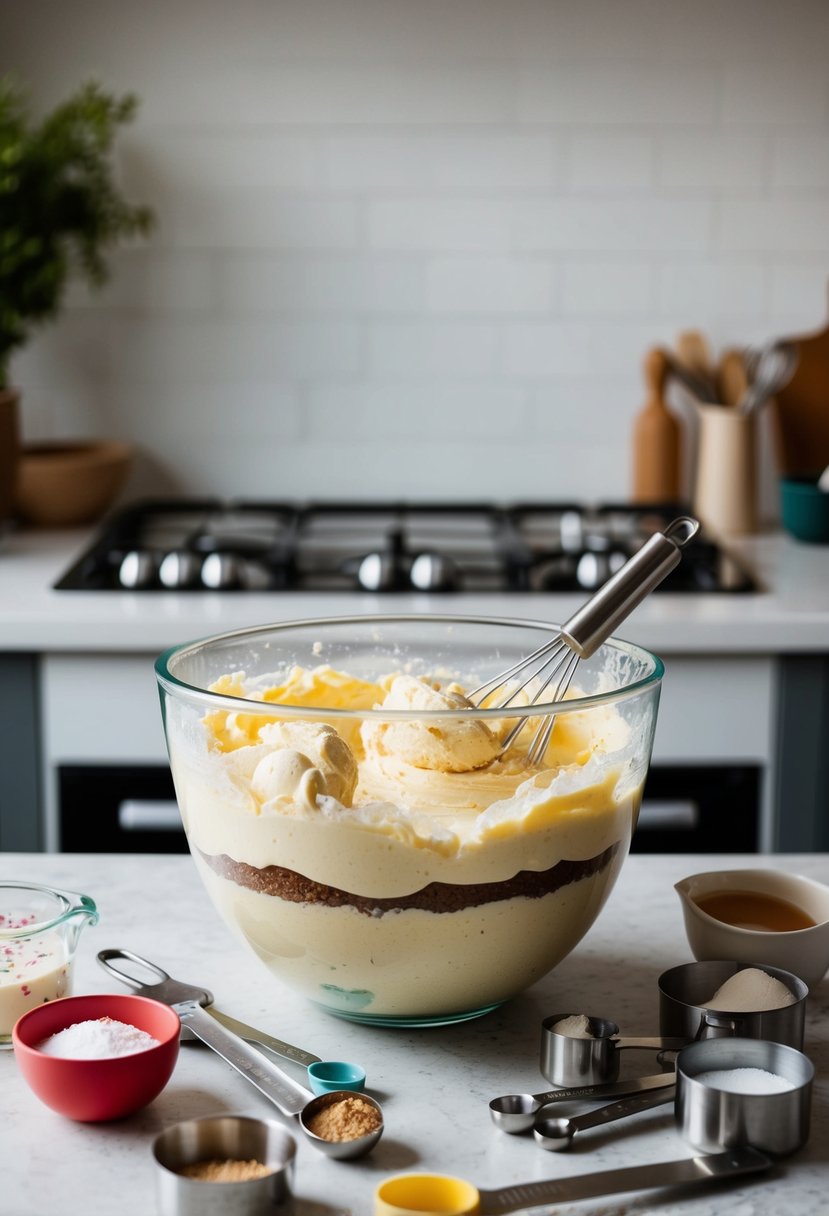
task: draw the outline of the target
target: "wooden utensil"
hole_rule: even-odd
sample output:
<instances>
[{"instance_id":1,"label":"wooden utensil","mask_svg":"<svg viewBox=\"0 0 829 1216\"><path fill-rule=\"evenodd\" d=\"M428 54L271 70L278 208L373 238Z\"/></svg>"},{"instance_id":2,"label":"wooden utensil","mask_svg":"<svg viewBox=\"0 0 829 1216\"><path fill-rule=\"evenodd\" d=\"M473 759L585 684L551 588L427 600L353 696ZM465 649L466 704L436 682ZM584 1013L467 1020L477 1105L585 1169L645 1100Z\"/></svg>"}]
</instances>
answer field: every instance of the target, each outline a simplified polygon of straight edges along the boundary
<instances>
[{"instance_id":1,"label":"wooden utensil","mask_svg":"<svg viewBox=\"0 0 829 1216\"><path fill-rule=\"evenodd\" d=\"M633 435L633 500L637 502L676 502L680 496L680 459L681 429L678 421L668 408L665 398L665 388L670 368L670 360L666 351L653 347L647 354L643 364L647 393L645 404L635 419Z\"/></svg>"},{"instance_id":2,"label":"wooden utensil","mask_svg":"<svg viewBox=\"0 0 829 1216\"><path fill-rule=\"evenodd\" d=\"M707 386L705 401L717 402L720 397L716 381L716 364L710 344L704 334L698 330L685 330L678 333L676 340L676 349L679 360L697 379Z\"/></svg>"},{"instance_id":3,"label":"wooden utensil","mask_svg":"<svg viewBox=\"0 0 829 1216\"><path fill-rule=\"evenodd\" d=\"M799 354L798 364L789 382L776 393L777 409L777 443L780 468L784 476L812 475L829 464L829 323L816 333L793 339Z\"/></svg>"},{"instance_id":4,"label":"wooden utensil","mask_svg":"<svg viewBox=\"0 0 829 1216\"><path fill-rule=\"evenodd\" d=\"M747 394L749 386L747 371L743 354L739 349L730 348L723 351L720 357L718 372L718 382L723 403L732 407L738 407Z\"/></svg>"}]
</instances>

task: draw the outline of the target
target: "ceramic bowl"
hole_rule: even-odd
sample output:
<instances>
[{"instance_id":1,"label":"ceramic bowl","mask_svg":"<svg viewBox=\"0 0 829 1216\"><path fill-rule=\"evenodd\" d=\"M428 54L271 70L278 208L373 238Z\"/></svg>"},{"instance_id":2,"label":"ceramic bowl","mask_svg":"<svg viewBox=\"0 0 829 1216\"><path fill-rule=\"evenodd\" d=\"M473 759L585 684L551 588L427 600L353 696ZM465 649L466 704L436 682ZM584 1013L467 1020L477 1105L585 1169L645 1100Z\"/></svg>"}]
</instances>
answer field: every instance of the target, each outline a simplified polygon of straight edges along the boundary
<instances>
[{"instance_id":1,"label":"ceramic bowl","mask_svg":"<svg viewBox=\"0 0 829 1216\"><path fill-rule=\"evenodd\" d=\"M781 519L786 530L799 540L812 543L829 543L829 494L817 486L817 475L801 477L784 477L780 482Z\"/></svg>"},{"instance_id":2,"label":"ceramic bowl","mask_svg":"<svg viewBox=\"0 0 829 1216\"><path fill-rule=\"evenodd\" d=\"M724 959L750 965L779 967L798 976L811 988L821 980L829 967L829 887L802 876L769 869L746 869L702 872L685 878L674 886L682 903L686 933L691 950L698 961ZM816 922L812 927L787 931L740 928L717 919L703 911L696 900L714 893L748 892L768 895L795 905Z\"/></svg>"},{"instance_id":3,"label":"ceramic bowl","mask_svg":"<svg viewBox=\"0 0 829 1216\"><path fill-rule=\"evenodd\" d=\"M12 1036L15 1056L20 1072L35 1095L45 1104L62 1115L81 1122L94 1122L118 1119L137 1111L157 1097L170 1079L178 1056L180 1020L173 1010L157 1001L133 995L107 994L70 997L46 1003L24 1014L15 1025ZM158 1039L158 1045L129 1055L100 1059L74 1059L45 1054L37 1048L47 1038L76 1023L106 1016L138 1028Z\"/></svg>"}]
</instances>

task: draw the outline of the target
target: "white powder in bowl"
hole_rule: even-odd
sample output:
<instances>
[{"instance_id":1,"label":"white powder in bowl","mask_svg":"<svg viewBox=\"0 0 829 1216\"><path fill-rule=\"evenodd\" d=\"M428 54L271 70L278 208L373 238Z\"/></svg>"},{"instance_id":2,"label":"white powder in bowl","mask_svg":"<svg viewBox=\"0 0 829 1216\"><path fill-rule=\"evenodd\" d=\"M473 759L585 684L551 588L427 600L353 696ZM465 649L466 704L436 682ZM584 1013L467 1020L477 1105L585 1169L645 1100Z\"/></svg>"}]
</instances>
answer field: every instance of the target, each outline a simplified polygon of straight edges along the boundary
<instances>
[{"instance_id":1,"label":"white powder in bowl","mask_svg":"<svg viewBox=\"0 0 829 1216\"><path fill-rule=\"evenodd\" d=\"M738 1094L759 1094L763 1095L791 1091L796 1087L791 1081L777 1074L755 1067L737 1067L739 1068L711 1070L696 1074L695 1079L716 1089Z\"/></svg>"},{"instance_id":2,"label":"white powder in bowl","mask_svg":"<svg viewBox=\"0 0 829 1216\"><path fill-rule=\"evenodd\" d=\"M757 968L746 968L736 973L721 985L709 1000L704 1003L705 1007L714 1010L730 1012L757 1012L781 1008L796 1002L796 997L781 981Z\"/></svg>"},{"instance_id":3,"label":"white powder in bowl","mask_svg":"<svg viewBox=\"0 0 829 1216\"><path fill-rule=\"evenodd\" d=\"M158 1045L159 1040L134 1026L106 1017L73 1024L42 1041L38 1046L38 1050L47 1055L76 1059L95 1059L112 1058L136 1053Z\"/></svg>"},{"instance_id":4,"label":"white powder in bowl","mask_svg":"<svg viewBox=\"0 0 829 1216\"><path fill-rule=\"evenodd\" d=\"M589 1018L586 1014L568 1016L560 1020L553 1025L552 1029L555 1033L569 1037L581 1039L591 1039L595 1037L590 1030Z\"/></svg>"}]
</instances>

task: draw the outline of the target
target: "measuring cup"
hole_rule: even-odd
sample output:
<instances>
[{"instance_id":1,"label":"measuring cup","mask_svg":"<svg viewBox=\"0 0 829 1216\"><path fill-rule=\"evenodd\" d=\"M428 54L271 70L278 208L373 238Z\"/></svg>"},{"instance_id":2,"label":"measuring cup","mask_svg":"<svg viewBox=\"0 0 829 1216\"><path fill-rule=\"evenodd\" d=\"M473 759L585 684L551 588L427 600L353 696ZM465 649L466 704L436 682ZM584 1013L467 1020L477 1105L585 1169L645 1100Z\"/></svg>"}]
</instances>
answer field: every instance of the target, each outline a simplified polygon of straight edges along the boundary
<instances>
[{"instance_id":1,"label":"measuring cup","mask_svg":"<svg viewBox=\"0 0 829 1216\"><path fill-rule=\"evenodd\" d=\"M607 1098L632 1096L652 1091L673 1091L675 1080L673 1073L664 1073L604 1084L564 1088L535 1094L516 1094L501 1096L490 1101L489 1106L491 1120L501 1130L510 1134L517 1134L533 1127L540 1112L548 1107L565 1102L601 1100Z\"/></svg>"},{"instance_id":2,"label":"measuring cup","mask_svg":"<svg viewBox=\"0 0 829 1216\"><path fill-rule=\"evenodd\" d=\"M801 1051L803 1045L806 1001L809 991L807 985L792 973L772 966L760 965L760 969L777 979L786 986L795 998L792 1004L776 1009L757 1011L727 1011L710 1009L706 1005L720 986L747 965L731 961L699 961L680 965L661 974L658 981L660 996L660 1028L663 1034L686 1036L686 1041L736 1036L779 1043Z\"/></svg>"},{"instance_id":3,"label":"measuring cup","mask_svg":"<svg viewBox=\"0 0 829 1216\"><path fill-rule=\"evenodd\" d=\"M169 1004L181 1001L195 1001L227 1029L245 1040L259 1044L280 1057L305 1067L311 1090L317 1095L342 1090L361 1092L365 1089L366 1073L360 1065L344 1061L323 1061L319 1057L254 1028L224 1013L213 1005L213 995L208 989L173 980L163 969L131 951L120 949L106 949L98 953L97 960L104 969L141 995ZM128 961L155 982L148 983L115 964ZM185 1041L199 1038L183 1021L181 1039Z\"/></svg>"},{"instance_id":4,"label":"measuring cup","mask_svg":"<svg viewBox=\"0 0 829 1216\"><path fill-rule=\"evenodd\" d=\"M567 1178L518 1184L494 1190L483 1190L464 1180L448 1176L423 1174L399 1175L382 1182L375 1191L373 1216L494 1216L546 1204L564 1203L661 1187L723 1181L767 1170L771 1164L770 1159L755 1150L747 1148L703 1156L605 1171Z\"/></svg>"},{"instance_id":5,"label":"measuring cup","mask_svg":"<svg viewBox=\"0 0 829 1216\"><path fill-rule=\"evenodd\" d=\"M619 1052L626 1049L666 1051L675 1051L687 1044L689 1036L675 1037L620 1038L618 1024L603 1018L587 1016L591 1038L581 1038L561 1033L554 1028L557 1024L574 1015L556 1014L545 1018L542 1023L540 1071L554 1085L569 1086L584 1084L599 1084L615 1081L618 1077L620 1061Z\"/></svg>"},{"instance_id":6,"label":"measuring cup","mask_svg":"<svg viewBox=\"0 0 829 1216\"><path fill-rule=\"evenodd\" d=\"M11 1031L20 1016L39 1005L71 994L75 952L81 931L86 924L94 925L99 921L95 902L87 895L33 883L2 881L0 885L0 1049L11 1048Z\"/></svg>"},{"instance_id":7,"label":"measuring cup","mask_svg":"<svg viewBox=\"0 0 829 1216\"><path fill-rule=\"evenodd\" d=\"M677 1060L677 1092L675 1115L678 1128L693 1147L705 1151L746 1144L774 1156L789 1155L804 1145L809 1133L811 1097L814 1068L810 1060L797 1049L774 1042L742 1038L719 1038L699 1041L682 1050ZM758 1069L785 1079L793 1088L780 1092L742 1092L716 1087L705 1079L707 1073L749 1068Z\"/></svg>"}]
</instances>

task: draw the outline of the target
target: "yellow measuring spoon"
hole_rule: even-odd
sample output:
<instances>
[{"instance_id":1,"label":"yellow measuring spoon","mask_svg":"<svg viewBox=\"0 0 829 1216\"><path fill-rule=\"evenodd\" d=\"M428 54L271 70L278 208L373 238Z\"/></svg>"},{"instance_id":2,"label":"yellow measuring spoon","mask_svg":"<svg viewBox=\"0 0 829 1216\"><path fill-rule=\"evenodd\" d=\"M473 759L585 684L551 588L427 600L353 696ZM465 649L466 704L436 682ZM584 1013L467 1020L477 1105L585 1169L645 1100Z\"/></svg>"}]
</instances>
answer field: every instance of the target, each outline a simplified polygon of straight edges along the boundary
<instances>
[{"instance_id":1,"label":"yellow measuring spoon","mask_svg":"<svg viewBox=\"0 0 829 1216\"><path fill-rule=\"evenodd\" d=\"M629 1167L567 1178L521 1184L493 1190L480 1190L471 1183L451 1176L428 1174L398 1175L384 1181L375 1189L374 1216L497 1216L542 1204L567 1202L658 1187L720 1181L768 1169L772 1163L767 1156L751 1148L740 1148L718 1153L642 1166Z\"/></svg>"}]
</instances>

